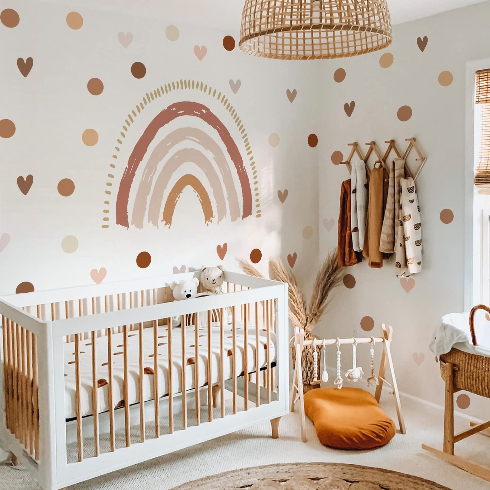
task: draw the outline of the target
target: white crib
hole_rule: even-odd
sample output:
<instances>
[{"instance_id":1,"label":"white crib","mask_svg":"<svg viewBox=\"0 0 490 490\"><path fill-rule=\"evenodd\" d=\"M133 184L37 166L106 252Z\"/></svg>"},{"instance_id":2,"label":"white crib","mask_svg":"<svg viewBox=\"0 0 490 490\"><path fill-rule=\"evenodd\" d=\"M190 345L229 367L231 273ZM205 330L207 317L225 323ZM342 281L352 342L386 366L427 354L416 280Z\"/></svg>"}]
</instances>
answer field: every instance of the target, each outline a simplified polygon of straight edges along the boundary
<instances>
[{"instance_id":1,"label":"white crib","mask_svg":"<svg viewBox=\"0 0 490 490\"><path fill-rule=\"evenodd\" d=\"M0 298L2 329L0 400L4 414L0 426L0 445L24 465L45 490L59 489L238 430L255 423L270 419L273 437L277 437L279 418L288 412L288 343L287 284L225 271L224 294L173 302L169 283L193 277L194 272L125 282L16 295ZM174 316L180 316L183 327L168 328Z\"/></svg>"}]
</instances>

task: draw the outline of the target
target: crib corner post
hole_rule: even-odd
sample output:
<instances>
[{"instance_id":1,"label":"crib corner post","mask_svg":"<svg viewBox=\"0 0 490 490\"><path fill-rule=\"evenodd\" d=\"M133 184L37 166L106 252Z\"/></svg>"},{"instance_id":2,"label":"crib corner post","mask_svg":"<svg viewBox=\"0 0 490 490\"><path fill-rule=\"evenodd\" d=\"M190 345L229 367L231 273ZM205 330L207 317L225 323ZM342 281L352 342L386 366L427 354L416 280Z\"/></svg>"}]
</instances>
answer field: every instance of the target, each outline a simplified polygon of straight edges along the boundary
<instances>
[{"instance_id":1,"label":"crib corner post","mask_svg":"<svg viewBox=\"0 0 490 490\"><path fill-rule=\"evenodd\" d=\"M56 467L56 429L55 406L55 388L54 349L53 326L52 322L46 322L46 328L38 334L38 354L39 392L39 440L40 482L43 488L50 489L57 488Z\"/></svg>"}]
</instances>

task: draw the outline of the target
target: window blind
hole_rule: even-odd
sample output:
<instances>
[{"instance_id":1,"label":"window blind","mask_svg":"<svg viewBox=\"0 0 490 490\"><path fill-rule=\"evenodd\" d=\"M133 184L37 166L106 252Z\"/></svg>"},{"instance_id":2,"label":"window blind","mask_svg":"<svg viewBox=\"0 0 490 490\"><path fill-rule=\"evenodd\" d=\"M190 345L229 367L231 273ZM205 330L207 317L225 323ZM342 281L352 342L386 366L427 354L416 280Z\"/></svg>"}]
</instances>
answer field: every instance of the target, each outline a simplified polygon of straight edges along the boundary
<instances>
[{"instance_id":1,"label":"window blind","mask_svg":"<svg viewBox=\"0 0 490 490\"><path fill-rule=\"evenodd\" d=\"M475 183L480 194L490 194L490 69L476 71L476 104L481 105L481 145L478 163L475 174Z\"/></svg>"}]
</instances>

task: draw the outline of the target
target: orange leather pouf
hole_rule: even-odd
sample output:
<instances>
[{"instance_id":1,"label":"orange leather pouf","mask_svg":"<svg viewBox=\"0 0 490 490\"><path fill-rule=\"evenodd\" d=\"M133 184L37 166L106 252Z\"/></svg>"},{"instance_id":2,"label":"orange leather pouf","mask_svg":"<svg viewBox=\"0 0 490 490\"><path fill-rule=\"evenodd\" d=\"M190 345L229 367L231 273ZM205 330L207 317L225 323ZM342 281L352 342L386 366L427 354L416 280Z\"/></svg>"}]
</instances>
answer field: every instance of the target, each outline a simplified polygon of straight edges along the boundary
<instances>
[{"instance_id":1,"label":"orange leather pouf","mask_svg":"<svg viewBox=\"0 0 490 490\"><path fill-rule=\"evenodd\" d=\"M394 423L379 406L374 396L364 390L355 388L344 388L340 390L336 388L322 388L311 390L304 395L305 414L314 424L317 435L321 443L326 446L342 449L371 449L386 445L394 436L397 430Z\"/></svg>"}]
</instances>

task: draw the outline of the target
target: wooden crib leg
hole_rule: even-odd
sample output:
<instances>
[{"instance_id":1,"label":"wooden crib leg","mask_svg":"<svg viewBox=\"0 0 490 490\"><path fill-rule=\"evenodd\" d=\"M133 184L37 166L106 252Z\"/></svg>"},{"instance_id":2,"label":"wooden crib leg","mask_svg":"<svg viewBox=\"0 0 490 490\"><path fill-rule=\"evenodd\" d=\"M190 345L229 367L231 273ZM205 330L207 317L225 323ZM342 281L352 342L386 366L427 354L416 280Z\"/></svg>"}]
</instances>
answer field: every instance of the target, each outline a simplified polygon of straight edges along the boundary
<instances>
[{"instance_id":1,"label":"wooden crib leg","mask_svg":"<svg viewBox=\"0 0 490 490\"><path fill-rule=\"evenodd\" d=\"M17 456L13 453L12 453L10 458L10 462L12 466L19 466L19 464Z\"/></svg>"},{"instance_id":2,"label":"wooden crib leg","mask_svg":"<svg viewBox=\"0 0 490 490\"><path fill-rule=\"evenodd\" d=\"M444 423L444 442L443 449L446 454L454 455L454 368L452 363L446 363L444 367L445 373L445 400Z\"/></svg>"},{"instance_id":3,"label":"wooden crib leg","mask_svg":"<svg viewBox=\"0 0 490 490\"><path fill-rule=\"evenodd\" d=\"M217 408L218 404L218 397L221 389L220 385L213 385L212 388L212 402L213 408Z\"/></svg>"},{"instance_id":4,"label":"wooden crib leg","mask_svg":"<svg viewBox=\"0 0 490 490\"><path fill-rule=\"evenodd\" d=\"M274 439L278 439L279 437L279 424L281 417L277 417L279 418L271 419L271 422L270 420L272 431L272 438Z\"/></svg>"}]
</instances>

